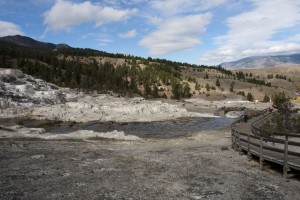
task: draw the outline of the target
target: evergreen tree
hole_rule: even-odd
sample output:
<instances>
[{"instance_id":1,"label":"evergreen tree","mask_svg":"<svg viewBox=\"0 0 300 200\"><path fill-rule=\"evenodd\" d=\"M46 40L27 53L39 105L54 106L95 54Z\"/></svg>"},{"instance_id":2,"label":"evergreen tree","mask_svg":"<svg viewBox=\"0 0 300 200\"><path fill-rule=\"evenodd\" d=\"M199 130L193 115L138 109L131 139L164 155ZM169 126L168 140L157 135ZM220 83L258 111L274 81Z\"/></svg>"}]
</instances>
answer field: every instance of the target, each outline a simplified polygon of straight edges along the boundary
<instances>
[{"instance_id":1,"label":"evergreen tree","mask_svg":"<svg viewBox=\"0 0 300 200\"><path fill-rule=\"evenodd\" d=\"M182 87L180 83L176 81L175 80L172 84L172 94L173 92L172 98L175 99L181 99L182 97Z\"/></svg>"},{"instance_id":2,"label":"evergreen tree","mask_svg":"<svg viewBox=\"0 0 300 200\"><path fill-rule=\"evenodd\" d=\"M208 92L210 91L210 87L208 83L207 82L205 87Z\"/></svg>"},{"instance_id":3,"label":"evergreen tree","mask_svg":"<svg viewBox=\"0 0 300 200\"><path fill-rule=\"evenodd\" d=\"M158 90L157 86L155 85L154 85L152 90L151 93L152 97L157 98L159 97Z\"/></svg>"},{"instance_id":4,"label":"evergreen tree","mask_svg":"<svg viewBox=\"0 0 300 200\"><path fill-rule=\"evenodd\" d=\"M290 117L292 114L293 108L292 110L293 106L289 97L286 97L284 92L280 92L279 94L275 94L272 99L273 101L273 107L277 109L281 116L283 116L285 123L285 128L290 129Z\"/></svg>"},{"instance_id":5,"label":"evergreen tree","mask_svg":"<svg viewBox=\"0 0 300 200\"><path fill-rule=\"evenodd\" d=\"M150 94L151 94L151 88L148 82L149 81L145 81L143 84L144 88L144 95L147 96Z\"/></svg>"},{"instance_id":6,"label":"evergreen tree","mask_svg":"<svg viewBox=\"0 0 300 200\"><path fill-rule=\"evenodd\" d=\"M265 94L264 99L263 97L263 102L270 102L270 100L269 96Z\"/></svg>"},{"instance_id":7,"label":"evergreen tree","mask_svg":"<svg viewBox=\"0 0 300 200\"><path fill-rule=\"evenodd\" d=\"M4 54L1 55L0 64L0 69L2 67L3 69L6 65L6 55Z\"/></svg>"},{"instance_id":8,"label":"evergreen tree","mask_svg":"<svg viewBox=\"0 0 300 200\"><path fill-rule=\"evenodd\" d=\"M247 95L247 100L249 101L253 101L254 99L253 95L249 92Z\"/></svg>"},{"instance_id":9,"label":"evergreen tree","mask_svg":"<svg viewBox=\"0 0 300 200\"><path fill-rule=\"evenodd\" d=\"M216 81L216 86L220 87L220 85L221 87L220 82L218 78Z\"/></svg>"},{"instance_id":10,"label":"evergreen tree","mask_svg":"<svg viewBox=\"0 0 300 200\"><path fill-rule=\"evenodd\" d=\"M187 98L191 97L189 84L187 83L185 83L183 87L183 95L181 95L185 98Z\"/></svg>"},{"instance_id":11,"label":"evergreen tree","mask_svg":"<svg viewBox=\"0 0 300 200\"><path fill-rule=\"evenodd\" d=\"M206 72L204 78L205 79L209 79L209 76Z\"/></svg>"},{"instance_id":12,"label":"evergreen tree","mask_svg":"<svg viewBox=\"0 0 300 200\"><path fill-rule=\"evenodd\" d=\"M240 91L236 93L239 95L245 96L245 92L244 91Z\"/></svg>"},{"instance_id":13,"label":"evergreen tree","mask_svg":"<svg viewBox=\"0 0 300 200\"><path fill-rule=\"evenodd\" d=\"M229 89L231 93L232 91L233 93L234 89L235 81L231 82Z\"/></svg>"}]
</instances>

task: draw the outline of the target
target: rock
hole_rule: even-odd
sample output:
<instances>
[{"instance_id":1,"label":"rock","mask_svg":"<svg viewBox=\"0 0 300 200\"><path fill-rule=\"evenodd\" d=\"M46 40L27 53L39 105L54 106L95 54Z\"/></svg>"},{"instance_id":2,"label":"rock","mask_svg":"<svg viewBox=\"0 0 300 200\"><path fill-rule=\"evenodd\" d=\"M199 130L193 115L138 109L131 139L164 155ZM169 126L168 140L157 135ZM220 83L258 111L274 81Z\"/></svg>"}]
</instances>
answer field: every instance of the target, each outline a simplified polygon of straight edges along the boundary
<instances>
[{"instance_id":1,"label":"rock","mask_svg":"<svg viewBox=\"0 0 300 200\"><path fill-rule=\"evenodd\" d=\"M45 155L41 154L39 155L34 155L30 157L33 159L41 159L45 158Z\"/></svg>"}]
</instances>

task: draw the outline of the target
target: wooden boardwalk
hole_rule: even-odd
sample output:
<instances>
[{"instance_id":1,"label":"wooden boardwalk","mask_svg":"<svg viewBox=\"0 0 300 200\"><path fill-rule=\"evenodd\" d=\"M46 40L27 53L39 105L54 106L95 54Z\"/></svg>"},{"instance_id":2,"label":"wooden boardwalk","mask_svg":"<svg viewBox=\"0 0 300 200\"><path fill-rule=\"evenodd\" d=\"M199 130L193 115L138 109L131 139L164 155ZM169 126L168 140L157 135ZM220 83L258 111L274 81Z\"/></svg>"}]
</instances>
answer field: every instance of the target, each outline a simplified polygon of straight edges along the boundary
<instances>
[{"instance_id":1,"label":"wooden boardwalk","mask_svg":"<svg viewBox=\"0 0 300 200\"><path fill-rule=\"evenodd\" d=\"M292 140L290 136L296 137L300 137L300 135L292 134L285 134L285 139L280 139L268 137L260 137L261 130L260 132L259 126L255 126L268 116L266 113L261 113L261 114L249 120L245 124L241 119L233 123L231 128L232 140L232 145L234 149L241 152L246 151L250 159L254 155L259 157L260 163L260 169L262 169L264 161L269 161L283 166L283 177L287 178L289 170L292 169L300 171L300 143Z\"/></svg>"}]
</instances>

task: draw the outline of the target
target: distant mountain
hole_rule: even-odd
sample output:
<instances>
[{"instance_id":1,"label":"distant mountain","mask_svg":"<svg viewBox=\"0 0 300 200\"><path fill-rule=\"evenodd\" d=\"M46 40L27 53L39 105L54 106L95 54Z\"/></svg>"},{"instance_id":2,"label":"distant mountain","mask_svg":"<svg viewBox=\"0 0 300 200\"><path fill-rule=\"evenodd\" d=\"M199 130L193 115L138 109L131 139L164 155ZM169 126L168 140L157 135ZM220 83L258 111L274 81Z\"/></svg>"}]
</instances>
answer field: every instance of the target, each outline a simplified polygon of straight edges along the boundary
<instances>
[{"instance_id":1,"label":"distant mountain","mask_svg":"<svg viewBox=\"0 0 300 200\"><path fill-rule=\"evenodd\" d=\"M292 66L299 65L300 67L300 54L294 54L292 55L287 55L267 56L262 56L250 57L244 58L236 61L221 63L220 65L224 68L229 69L233 69L254 68L264 68L275 67Z\"/></svg>"},{"instance_id":2,"label":"distant mountain","mask_svg":"<svg viewBox=\"0 0 300 200\"><path fill-rule=\"evenodd\" d=\"M29 37L18 35L14 35L16 36L10 36L0 37L0 42L2 42L16 45L24 47L27 47L35 49L39 49L52 50L65 48L69 48L71 47L65 44L57 44L41 42L33 39Z\"/></svg>"}]
</instances>

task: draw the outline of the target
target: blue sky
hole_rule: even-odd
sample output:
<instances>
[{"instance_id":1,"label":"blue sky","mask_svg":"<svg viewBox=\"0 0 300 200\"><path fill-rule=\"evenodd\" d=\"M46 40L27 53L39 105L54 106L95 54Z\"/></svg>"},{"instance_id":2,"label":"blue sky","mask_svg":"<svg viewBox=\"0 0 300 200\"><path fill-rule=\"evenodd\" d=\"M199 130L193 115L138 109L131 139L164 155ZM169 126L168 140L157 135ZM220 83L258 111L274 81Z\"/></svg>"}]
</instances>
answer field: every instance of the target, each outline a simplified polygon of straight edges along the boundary
<instances>
[{"instance_id":1,"label":"blue sky","mask_svg":"<svg viewBox=\"0 0 300 200\"><path fill-rule=\"evenodd\" d=\"M88 1L80 0L0 0L0 36L20 34L45 42L60 43L65 43L73 47L90 48L115 53L122 53L145 57L162 58L170 60L195 64L217 65L223 62L235 60L250 56L287 54L300 53L300 0L294 0L92 0Z\"/></svg>"}]
</instances>

